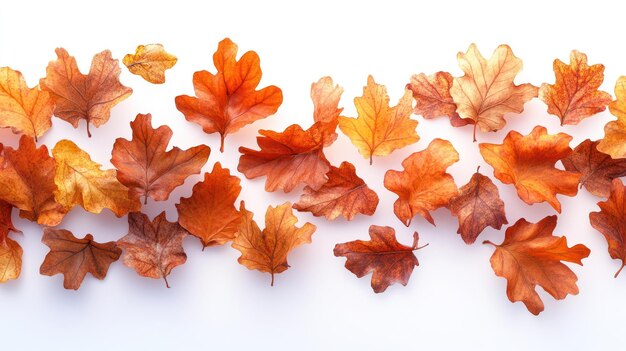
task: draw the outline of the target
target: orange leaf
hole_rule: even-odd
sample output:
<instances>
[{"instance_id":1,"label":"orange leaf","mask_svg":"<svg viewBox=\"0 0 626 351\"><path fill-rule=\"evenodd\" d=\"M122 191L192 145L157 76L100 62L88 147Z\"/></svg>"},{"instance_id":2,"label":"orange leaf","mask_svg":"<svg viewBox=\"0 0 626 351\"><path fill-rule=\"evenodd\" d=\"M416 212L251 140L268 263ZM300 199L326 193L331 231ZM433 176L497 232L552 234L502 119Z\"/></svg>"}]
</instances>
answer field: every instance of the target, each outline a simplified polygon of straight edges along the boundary
<instances>
[{"instance_id":1,"label":"orange leaf","mask_svg":"<svg viewBox=\"0 0 626 351\"><path fill-rule=\"evenodd\" d=\"M590 251L586 246L579 244L569 248L565 237L559 237L552 235L557 223L557 217L553 215L546 217L537 223L530 223L522 218L506 230L503 244L497 245L489 241L484 241L483 244L491 244L496 248L490 260L493 269L496 275L507 279L507 296L511 302L522 301L530 312L537 316L544 308L543 302L535 290L537 284L556 299L563 299L569 294L576 295L578 291L576 275L562 261L576 263L582 265L582 259L588 257Z\"/></svg>"},{"instance_id":2,"label":"orange leaf","mask_svg":"<svg viewBox=\"0 0 626 351\"><path fill-rule=\"evenodd\" d=\"M199 124L205 133L219 133L221 138L220 151L223 152L224 140L227 134L235 132L246 125L274 114L283 101L282 90L275 86L269 86L260 90L255 90L261 79L260 59L255 51L248 51L237 61L236 59L238 48L230 39L226 38L219 43L218 48L213 58L217 73L213 74L207 71L194 72L193 82L197 98L185 95L177 96L175 101L177 109L184 114L187 120Z\"/></svg>"},{"instance_id":3,"label":"orange leaf","mask_svg":"<svg viewBox=\"0 0 626 351\"><path fill-rule=\"evenodd\" d=\"M4 283L10 280L18 278L21 272L22 260L22 255L23 251L20 245L15 241L8 237L10 231L22 233L14 227L11 220L11 214L13 206L5 202L0 202L0 283Z\"/></svg>"},{"instance_id":4,"label":"orange leaf","mask_svg":"<svg viewBox=\"0 0 626 351\"><path fill-rule=\"evenodd\" d=\"M440 71L427 77L423 72L412 76L409 84L405 87L411 91L416 102L414 113L422 116L426 119L431 119L443 116L449 117L452 126L458 127L474 123L473 119L462 119L456 111L457 107L450 94L450 89L453 83L453 78L451 74L447 72Z\"/></svg>"},{"instance_id":5,"label":"orange leaf","mask_svg":"<svg viewBox=\"0 0 626 351\"><path fill-rule=\"evenodd\" d=\"M597 147L598 151L602 152L609 155L615 159L622 158L626 158L626 76L622 76L618 78L615 87L616 100L611 102L609 105L609 109L612 114L618 118L616 121L612 121L607 123L604 128L605 134L604 138L600 141Z\"/></svg>"},{"instance_id":6,"label":"orange leaf","mask_svg":"<svg viewBox=\"0 0 626 351\"><path fill-rule=\"evenodd\" d=\"M603 202L597 202L600 208L600 212L592 212L589 216L592 227L599 231L605 238L608 244L608 251L611 258L621 260L622 264L614 276L617 277L626 264L626 225L625 221L626 217L626 188L619 179L614 179L611 184L611 188L609 198Z\"/></svg>"},{"instance_id":7,"label":"orange leaf","mask_svg":"<svg viewBox=\"0 0 626 351\"><path fill-rule=\"evenodd\" d=\"M561 119L561 125L571 124L575 125L585 118L605 110L606 106L612 99L611 95L603 91L598 90L604 79L604 65L600 64L589 66L587 62L587 56L579 51L573 50L570 55L570 64L567 65L558 59L554 60L553 69L557 80L554 85L544 83L539 90L539 98L548 105L548 113L555 115Z\"/></svg>"},{"instance_id":8,"label":"orange leaf","mask_svg":"<svg viewBox=\"0 0 626 351\"><path fill-rule=\"evenodd\" d=\"M494 169L494 176L505 184L512 184L516 187L518 196L528 204L532 204L547 201L557 212L561 213L561 205L555 194L562 194L573 197L577 193L580 174L554 168L556 162L570 155L572 151L569 146L572 137L564 133L559 133L555 135L549 135L544 127L537 125L527 137L515 131L509 131L502 144L491 144L483 143L479 145L481 155Z\"/></svg>"},{"instance_id":9,"label":"orange leaf","mask_svg":"<svg viewBox=\"0 0 626 351\"><path fill-rule=\"evenodd\" d=\"M123 62L130 72L134 74L139 75L147 81L156 84L163 84L165 81L165 70L172 68L177 63L177 58L165 51L161 44L150 44L146 45L139 45L136 49L135 54L128 54L123 57Z\"/></svg>"},{"instance_id":10,"label":"orange leaf","mask_svg":"<svg viewBox=\"0 0 626 351\"><path fill-rule=\"evenodd\" d=\"M70 123L77 129L80 119L86 120L87 134L91 138L90 123L97 127L109 121L111 109L120 102L124 100L132 94L132 89L120 84L119 77L121 70L117 60L112 58L109 49L94 56L89 73L85 75L79 71L75 58L69 55L65 49L57 47L56 52L58 59L49 63L46 70L47 76L40 80L41 88L49 92L53 98L56 105L54 115Z\"/></svg>"},{"instance_id":11,"label":"orange leaf","mask_svg":"<svg viewBox=\"0 0 626 351\"><path fill-rule=\"evenodd\" d=\"M452 197L458 195L458 189L452 176L445 171L448 167L459 160L459 156L457 152L449 141L440 139L434 139L425 150L414 153L405 159L402 163L404 171L388 170L385 175L384 185L387 189L397 194L399 198L394 202L394 214L408 227L413 217L418 213L434 225L434 220L428 212L447 205Z\"/></svg>"}]
</instances>

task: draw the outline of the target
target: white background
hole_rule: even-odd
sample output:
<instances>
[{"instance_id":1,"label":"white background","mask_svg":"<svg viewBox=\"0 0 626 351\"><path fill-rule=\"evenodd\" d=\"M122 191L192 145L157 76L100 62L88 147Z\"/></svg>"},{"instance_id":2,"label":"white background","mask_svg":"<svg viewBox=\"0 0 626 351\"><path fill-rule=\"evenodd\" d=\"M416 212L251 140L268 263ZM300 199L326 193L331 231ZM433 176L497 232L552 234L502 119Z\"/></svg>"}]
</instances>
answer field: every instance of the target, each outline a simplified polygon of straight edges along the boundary
<instances>
[{"instance_id":1,"label":"white background","mask_svg":"<svg viewBox=\"0 0 626 351\"><path fill-rule=\"evenodd\" d=\"M622 346L623 321L626 310L626 276L612 278L620 263L609 258L605 239L591 228L587 217L600 199L583 190L574 198L559 196L563 210L554 234L567 236L570 246L582 242L591 249L591 256L583 261L585 267L572 266L579 279L580 294L558 302L539 289L547 309L537 318L529 313L521 303L510 304L505 293L506 280L495 276L488 261L494 248L479 244L484 238L500 243L505 231L485 230L475 245L465 245L456 233L457 221L445 208L434 212L437 228L418 217L407 230L393 214L394 195L383 187L384 171L399 168L403 158L425 148L435 136L450 139L461 155L461 161L449 168L459 186L466 183L478 164L492 178L492 168L480 158L477 143L472 143L471 126L453 129L445 118L427 121L417 115L419 142L369 164L343 134L326 152L333 165L348 159L381 199L375 216L330 222L301 212L297 216L318 226L312 244L298 248L289 256L290 269L276 277L276 285L270 288L268 275L247 269L236 262L239 253L228 246L210 248L202 252L200 242L191 236L183 242L189 259L168 278L172 288L167 290L161 280L144 279L118 261L112 265L104 282L88 276L78 292L63 290L61 276L40 276L38 270L48 248L40 242L41 228L14 215L14 224L24 232L23 236L13 235L25 250L21 279L0 286L0 329L3 349L62 349L72 350L155 349L278 349L282 350L387 349L403 346L424 350L447 349L605 349ZM5 1L0 8L0 64L22 71L30 85L36 85L58 45L66 48L86 73L94 54L108 48L118 60L141 44L161 43L180 59L163 85L152 85L123 69L121 81L135 90L131 97L113 109L110 121L87 138L84 123L77 129L55 117L52 128L38 143L52 147L59 139L70 138L110 169L110 150L116 137L131 138L129 123L137 113L152 112L154 125L168 124L175 132L171 144L184 148L206 142L213 151L203 171L209 171L217 160L243 178L241 197L262 223L266 206L297 200L301 187L288 194L263 192L264 178L247 180L236 171L239 145L256 148L255 137L259 128L282 130L291 123L312 124L312 105L309 98L310 83L327 74L346 89L341 101L346 116L356 116L352 98L360 96L368 74L387 87L395 105L412 73L446 70L459 77L456 55L474 42L487 58L498 44L508 43L525 66L515 82L553 83L552 61L556 58L568 61L572 48L588 53L590 62L606 65L605 90L611 92L618 75L626 73L622 12L606 1L554 3L548 2L491 3L430 1L421 5L388 1L362 1L354 5L320 1L302 3L207 1L202 6L182 0L164 3L131 1L74 4L59 0L36 4L25 1ZM207 135L175 109L174 96L193 93L191 78L194 70L214 70L212 55L219 41L228 35L240 46L240 51L258 51L264 75L260 86L275 84L283 89L284 101L277 114L245 128L226 139L226 152L220 155L218 134ZM417 229L426 248L417 252L419 263L406 287L395 285L382 294L373 294L368 277L358 279L343 267L345 259L332 256L335 243L368 238L369 224L394 226L400 241L410 245L412 231ZM565 132L574 136L572 147L586 138L602 138L603 125L612 118L608 111L583 121L579 126L559 127L558 118L547 114L544 103L536 99L527 104L523 115L507 115L508 125L498 133L478 134L479 141L499 143L510 129L526 134L537 124L545 125L550 133ZM76 207L60 225L80 237L92 232L98 241L116 240L127 232L126 217L117 218L107 210L96 216ZM505 202L510 224L522 217L533 222L556 212L545 203L529 206L518 199L512 186L495 181ZM175 204L202 176L191 176L164 202L151 202L143 209L151 218L165 209L169 220L176 220ZM6 130L0 132L1 142L15 147L19 137Z\"/></svg>"}]
</instances>

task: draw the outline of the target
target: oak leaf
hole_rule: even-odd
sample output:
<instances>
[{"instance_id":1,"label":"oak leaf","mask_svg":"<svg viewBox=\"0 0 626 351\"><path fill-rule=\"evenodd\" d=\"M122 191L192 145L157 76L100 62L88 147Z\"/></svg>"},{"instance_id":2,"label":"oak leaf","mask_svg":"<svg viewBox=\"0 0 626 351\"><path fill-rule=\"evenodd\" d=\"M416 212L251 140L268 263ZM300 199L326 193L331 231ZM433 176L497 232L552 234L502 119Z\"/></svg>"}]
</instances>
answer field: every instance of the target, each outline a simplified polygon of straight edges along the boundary
<instances>
[{"instance_id":1,"label":"oak leaf","mask_svg":"<svg viewBox=\"0 0 626 351\"><path fill-rule=\"evenodd\" d=\"M415 131L418 121L410 119L412 112L412 93L407 89L396 107L390 107L386 87L375 82L373 77L369 75L367 84L363 89L363 96L355 98L354 102L358 114L358 118L339 117L339 128L348 136L364 158L369 158L371 165L373 156L385 156L396 150L417 142L420 138Z\"/></svg>"},{"instance_id":2,"label":"oak leaf","mask_svg":"<svg viewBox=\"0 0 626 351\"><path fill-rule=\"evenodd\" d=\"M0 127L10 127L16 133L21 133L35 138L35 140L51 128L51 118L54 107L54 103L49 93L39 89L39 87L29 88L20 71L15 71L8 67L0 67Z\"/></svg>"},{"instance_id":3,"label":"oak leaf","mask_svg":"<svg viewBox=\"0 0 626 351\"><path fill-rule=\"evenodd\" d=\"M91 273L96 278L102 280L105 278L110 264L118 260L122 252L115 242L99 243L94 241L92 235L88 234L82 239L78 239L69 230L59 229L45 228L42 240L50 249L43 262L40 268L40 274L45 275L52 276L60 273L64 275L64 288L69 289L78 290L87 273Z\"/></svg>"},{"instance_id":4,"label":"oak leaf","mask_svg":"<svg viewBox=\"0 0 626 351\"><path fill-rule=\"evenodd\" d=\"M255 51L249 51L242 55L239 61L236 60L238 48L230 39L226 38L220 42L213 58L217 73L213 74L207 71L194 72L193 81L196 97L184 95L177 96L175 100L177 109L184 114L188 121L199 124L205 133L219 133L221 138L220 151L224 150L224 140L226 136L257 120L262 119L274 114L282 103L283 98L281 89L272 85L256 91L262 76L259 57Z\"/></svg>"},{"instance_id":5,"label":"oak leaf","mask_svg":"<svg viewBox=\"0 0 626 351\"><path fill-rule=\"evenodd\" d=\"M502 144L493 144L483 143L479 145L481 155L494 169L494 176L505 184L513 184L517 190L518 197L528 204L532 204L547 201L557 212L561 213L561 205L556 197L557 193L572 196L577 195L579 179L582 176L578 173L560 170L554 167L556 162L569 156L572 151L568 144L573 138L565 133L559 133L555 135L549 135L544 127L536 126L529 135L523 136L515 131L509 131Z\"/></svg>"},{"instance_id":6,"label":"oak leaf","mask_svg":"<svg viewBox=\"0 0 626 351\"><path fill-rule=\"evenodd\" d=\"M177 63L177 58L164 50L163 45L159 44L149 44L147 45L139 45L136 49L135 54L128 54L124 56L123 63L128 69L132 73L140 76L150 83L159 84L163 84L165 81L165 71L173 67Z\"/></svg>"},{"instance_id":7,"label":"oak leaf","mask_svg":"<svg viewBox=\"0 0 626 351\"><path fill-rule=\"evenodd\" d=\"M626 76L622 76L618 78L615 87L615 92L616 100L611 102L609 106L610 113L619 118L615 121L611 121L606 124L604 128L605 134L604 138L600 141L597 147L599 151L609 155L615 159L622 158L626 158Z\"/></svg>"},{"instance_id":8,"label":"oak leaf","mask_svg":"<svg viewBox=\"0 0 626 351\"><path fill-rule=\"evenodd\" d=\"M538 95L538 88L530 84L515 85L513 81L515 77L522 69L522 61L514 55L509 45L501 45L497 47L489 60L485 59L478 50L475 44L471 44L466 53L458 52L457 59L461 68L466 74L462 77L455 78L450 93L457 108L457 112L462 119L470 119L474 121L473 137L476 142L476 130L478 126L483 132L496 131L504 127L506 122L503 117L507 112L521 113L526 102Z\"/></svg>"},{"instance_id":9,"label":"oak leaf","mask_svg":"<svg viewBox=\"0 0 626 351\"><path fill-rule=\"evenodd\" d=\"M22 255L23 251L20 245L15 241L8 237L9 232L22 233L12 225L11 214L13 206L5 202L0 201L0 284L9 281L7 280L17 279L21 273L22 259Z\"/></svg>"},{"instance_id":10,"label":"oak leaf","mask_svg":"<svg viewBox=\"0 0 626 351\"><path fill-rule=\"evenodd\" d=\"M186 178L191 175L200 173L202 167L206 162L210 153L210 148L205 145L196 146L186 150L181 150L177 146L166 152L167 146L172 136L172 130L166 125L154 129L151 124L151 114L138 114L135 120L130 123L132 131L132 140L117 138L113 146L111 163L117 168L117 179L124 185L129 188L131 198L143 196L146 204L148 196L158 201L167 200L171 192L177 187L183 184Z\"/></svg>"},{"instance_id":11,"label":"oak leaf","mask_svg":"<svg viewBox=\"0 0 626 351\"><path fill-rule=\"evenodd\" d=\"M408 156L402 163L404 171L388 170L385 175L384 186L389 190L397 194L399 198L394 202L394 213L403 224L409 226L413 217L418 213L434 225L434 220L428 212L447 205L451 198L458 194L458 189L452 176L445 171L448 167L459 160L459 156L457 152L449 141L435 138L426 149Z\"/></svg>"},{"instance_id":12,"label":"oak leaf","mask_svg":"<svg viewBox=\"0 0 626 351\"><path fill-rule=\"evenodd\" d=\"M130 212L138 211L141 205L137 197L131 198L127 187L120 183L117 179L115 170L101 170L101 165L91 160L90 156L71 141L65 139L58 142L52 150L52 154L56 162L56 172L54 180L57 187L55 194L56 201L69 210L76 205L80 205L86 210L93 213L99 213L105 208L110 209L118 218Z\"/></svg>"},{"instance_id":13,"label":"oak leaf","mask_svg":"<svg viewBox=\"0 0 626 351\"><path fill-rule=\"evenodd\" d=\"M189 233L177 223L167 221L164 211L151 221L145 213L133 212L128 215L129 233L117 241L117 245L124 251L123 261L126 266L135 269L137 273L145 277L157 279L162 278L169 289L167 278L173 268L185 263L187 258L182 245L183 240Z\"/></svg>"},{"instance_id":14,"label":"oak leaf","mask_svg":"<svg viewBox=\"0 0 626 351\"><path fill-rule=\"evenodd\" d=\"M448 116L452 126L458 127L474 123L473 119L464 119L460 117L456 111L457 107L450 94L450 89L453 83L453 78L451 74L447 72L440 71L428 76L423 73L411 76L410 83L405 86L411 91L416 102L413 113L421 115L426 119L431 119L443 116Z\"/></svg>"},{"instance_id":15,"label":"oak leaf","mask_svg":"<svg viewBox=\"0 0 626 351\"><path fill-rule=\"evenodd\" d=\"M499 230L503 224L508 224L504 208L504 203L500 198L498 189L489 177L482 175L478 170L471 178L468 184L461 187L458 195L450 200L448 207L453 215L459 218L459 227L457 233L459 233L466 244L473 244L480 233L488 226L492 227Z\"/></svg>"},{"instance_id":16,"label":"oak leaf","mask_svg":"<svg viewBox=\"0 0 626 351\"><path fill-rule=\"evenodd\" d=\"M241 215L235 206L235 202L241 191L240 178L230 174L228 169L222 168L221 164L216 162L211 173L205 173L203 181L194 185L191 196L187 198L181 198L180 203L176 204L179 222L182 227L201 240L204 247L216 245L223 245L234 238L239 226Z\"/></svg>"},{"instance_id":17,"label":"oak leaf","mask_svg":"<svg viewBox=\"0 0 626 351\"><path fill-rule=\"evenodd\" d=\"M383 293L391 284L398 283L406 286L414 268L414 267L420 265L413 251L419 249L418 244L419 237L417 232L414 233L412 246L406 246L397 242L394 228L383 226L371 225L368 230L371 240L367 241L358 240L335 245L334 254L337 258L342 256L347 258L345 266L348 270L360 278L373 271L371 285L375 293Z\"/></svg>"},{"instance_id":18,"label":"oak leaf","mask_svg":"<svg viewBox=\"0 0 626 351\"><path fill-rule=\"evenodd\" d=\"M548 105L548 113L555 115L561 119L561 125L577 124L583 119L605 110L607 104L611 102L612 98L610 94L603 91L598 90L604 79L604 65L600 64L589 66L587 62L587 55L574 49L570 55L570 64L568 65L558 59L554 60L553 67L556 78L555 85L543 83L539 90L539 98Z\"/></svg>"},{"instance_id":19,"label":"oak leaf","mask_svg":"<svg viewBox=\"0 0 626 351\"><path fill-rule=\"evenodd\" d=\"M367 186L363 180L357 176L354 165L348 162L342 162L339 168L332 166L327 174L328 180L317 191L308 186L304 188L304 193L300 198L298 202L294 204L293 208L299 211L306 211L310 212L315 216L324 216L329 220L333 220L341 215L348 220L352 220L358 213L373 216L379 201L377 194Z\"/></svg>"},{"instance_id":20,"label":"oak leaf","mask_svg":"<svg viewBox=\"0 0 626 351\"><path fill-rule=\"evenodd\" d=\"M582 259L587 257L591 251L585 246L580 244L568 248L566 238L552 235L557 223L556 215L546 217L537 223L530 223L522 218L506 230L504 240L499 246L487 240L482 243L494 245L495 250L490 260L493 269L496 275L507 279L507 296L511 302L522 301L533 315L537 315L544 310L544 304L535 289L537 285L541 286L544 290L556 299L563 299L569 294L576 295L578 291L576 275L562 261L576 263L582 265Z\"/></svg>"},{"instance_id":21,"label":"oak leaf","mask_svg":"<svg viewBox=\"0 0 626 351\"><path fill-rule=\"evenodd\" d=\"M265 228L261 231L257 224L253 219L253 213L245 209L245 205L242 200L240 208L242 218L239 224L237 235L233 241L232 247L241 252L238 262L251 270L257 270L271 274L271 285L274 285L274 275L281 273L289 268L287 256L295 247L311 242L311 237L317 227L307 221L300 229L295 225L299 219L292 214L292 204L288 202L275 207L268 207L265 217Z\"/></svg>"},{"instance_id":22,"label":"oak leaf","mask_svg":"<svg viewBox=\"0 0 626 351\"><path fill-rule=\"evenodd\" d=\"M70 123L77 129L80 119L86 120L87 135L91 138L90 123L97 127L109 121L110 111L115 105L129 97L132 93L132 89L121 84L119 77L121 71L118 60L112 58L109 49L94 56L89 72L86 76L79 71L75 58L69 55L65 49L57 47L56 52L58 59L47 64L47 76L39 81L42 89L50 93L55 103L54 115Z\"/></svg>"}]
</instances>

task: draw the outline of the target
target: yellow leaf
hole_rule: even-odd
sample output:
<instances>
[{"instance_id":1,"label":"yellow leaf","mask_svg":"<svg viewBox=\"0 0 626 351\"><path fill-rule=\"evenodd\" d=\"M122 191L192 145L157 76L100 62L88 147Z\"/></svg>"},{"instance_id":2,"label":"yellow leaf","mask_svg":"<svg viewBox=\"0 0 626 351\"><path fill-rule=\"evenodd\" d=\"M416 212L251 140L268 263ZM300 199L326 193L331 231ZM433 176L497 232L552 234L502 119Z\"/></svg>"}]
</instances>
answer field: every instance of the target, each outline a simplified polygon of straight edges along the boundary
<instances>
[{"instance_id":1,"label":"yellow leaf","mask_svg":"<svg viewBox=\"0 0 626 351\"><path fill-rule=\"evenodd\" d=\"M161 44L149 44L147 45L139 45L136 49L135 54L128 54L123 58L123 62L130 72L140 76L150 83L159 84L163 84L165 81L165 70L172 68L177 63L177 58L165 51Z\"/></svg>"}]
</instances>

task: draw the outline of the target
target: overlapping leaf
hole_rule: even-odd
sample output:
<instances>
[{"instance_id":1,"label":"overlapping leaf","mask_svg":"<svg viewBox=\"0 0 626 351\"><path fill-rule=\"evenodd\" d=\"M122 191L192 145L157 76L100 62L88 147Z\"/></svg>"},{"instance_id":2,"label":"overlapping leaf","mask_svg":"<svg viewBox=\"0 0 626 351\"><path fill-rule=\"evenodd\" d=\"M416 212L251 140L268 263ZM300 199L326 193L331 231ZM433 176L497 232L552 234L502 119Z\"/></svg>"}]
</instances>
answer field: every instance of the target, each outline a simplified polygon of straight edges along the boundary
<instances>
[{"instance_id":1,"label":"overlapping leaf","mask_svg":"<svg viewBox=\"0 0 626 351\"><path fill-rule=\"evenodd\" d=\"M621 76L617 81L615 87L615 92L616 100L611 102L609 105L609 109L612 114L618 118L616 121L612 121L607 123L604 128L605 134L604 138L600 141L597 147L599 151L609 155L613 158L616 159L626 158L626 76Z\"/></svg>"},{"instance_id":2,"label":"overlapping leaf","mask_svg":"<svg viewBox=\"0 0 626 351\"><path fill-rule=\"evenodd\" d=\"M600 208L600 212L593 212L589 214L591 225L604 236L608 244L608 251L611 258L622 260L621 266L615 274L616 278L626 264L626 188L619 179L614 179L611 184L610 194L607 200L602 202L597 202Z\"/></svg>"},{"instance_id":3,"label":"overlapping leaf","mask_svg":"<svg viewBox=\"0 0 626 351\"><path fill-rule=\"evenodd\" d=\"M451 74L447 72L440 71L428 76L423 73L411 76L410 83L405 87L411 91L416 102L413 113L421 115L427 119L431 119L443 116L449 117L451 125L458 127L466 125L475 122L470 118L462 119L456 111L457 107L450 93L453 82L453 78Z\"/></svg>"},{"instance_id":4,"label":"overlapping leaf","mask_svg":"<svg viewBox=\"0 0 626 351\"><path fill-rule=\"evenodd\" d=\"M22 233L14 227L11 218L11 214L13 206L5 202L0 201L0 283L4 283L9 280L18 279L21 272L23 250L19 244L8 236L10 232Z\"/></svg>"}]
</instances>

